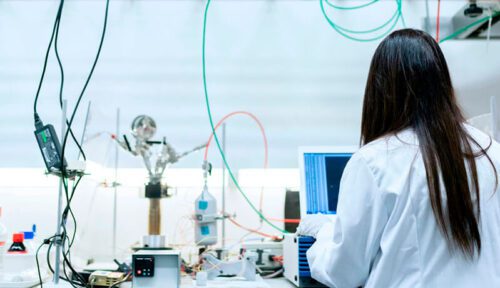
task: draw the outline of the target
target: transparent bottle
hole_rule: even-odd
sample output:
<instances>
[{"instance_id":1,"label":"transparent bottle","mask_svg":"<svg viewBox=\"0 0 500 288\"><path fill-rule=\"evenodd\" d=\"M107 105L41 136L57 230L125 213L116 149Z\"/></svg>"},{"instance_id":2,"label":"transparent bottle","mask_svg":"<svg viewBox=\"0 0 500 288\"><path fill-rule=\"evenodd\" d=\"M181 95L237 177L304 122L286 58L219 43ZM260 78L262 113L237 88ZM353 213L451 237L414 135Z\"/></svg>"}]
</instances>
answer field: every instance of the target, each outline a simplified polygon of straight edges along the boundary
<instances>
[{"instance_id":1,"label":"transparent bottle","mask_svg":"<svg viewBox=\"0 0 500 288\"><path fill-rule=\"evenodd\" d=\"M195 201L195 239L197 246L206 246L213 245L217 243L217 206L216 199L208 192L208 188L205 186L201 194Z\"/></svg>"}]
</instances>

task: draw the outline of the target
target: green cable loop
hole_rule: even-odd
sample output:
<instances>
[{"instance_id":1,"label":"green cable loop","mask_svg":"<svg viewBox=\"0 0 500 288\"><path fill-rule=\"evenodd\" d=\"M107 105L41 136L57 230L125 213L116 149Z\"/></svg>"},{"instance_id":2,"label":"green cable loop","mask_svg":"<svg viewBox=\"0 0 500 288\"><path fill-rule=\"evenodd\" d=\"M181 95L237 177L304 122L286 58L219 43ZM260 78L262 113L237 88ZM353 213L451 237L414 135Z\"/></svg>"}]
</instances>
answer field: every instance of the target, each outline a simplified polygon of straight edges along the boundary
<instances>
[{"instance_id":1,"label":"green cable loop","mask_svg":"<svg viewBox=\"0 0 500 288\"><path fill-rule=\"evenodd\" d=\"M207 16L211 0L207 0L206 8L205 8L203 25L202 42L202 70L205 100L206 104L207 111L212 132L220 154L223 160L224 164L227 169L229 174L232 181L235 185L238 190L255 213L265 222L273 228L282 233L286 234L290 233L278 227L267 219L255 206L241 188L228 163L218 137L216 133L212 115L209 101L207 85L206 74L206 61L205 56Z\"/></svg>"},{"instance_id":2,"label":"green cable loop","mask_svg":"<svg viewBox=\"0 0 500 288\"><path fill-rule=\"evenodd\" d=\"M474 22L459 29L453 33L442 39L441 39L439 43L442 43L446 41L450 40L454 38L458 35L464 32L474 26L485 22L489 21L489 19L500 15L500 11L488 16L484 17Z\"/></svg>"},{"instance_id":3,"label":"green cable loop","mask_svg":"<svg viewBox=\"0 0 500 288\"><path fill-rule=\"evenodd\" d=\"M401 22L402 22L402 26L405 28L407 27L405 19L403 15L402 8L402 0L396 0L398 3L398 8L400 16Z\"/></svg>"},{"instance_id":4,"label":"green cable loop","mask_svg":"<svg viewBox=\"0 0 500 288\"><path fill-rule=\"evenodd\" d=\"M392 22L398 15L400 13L399 10L396 10L392 17L390 19L380 26L369 30L353 30L347 29L339 25L335 24L336 27L341 30L347 33L356 34L367 34L379 31L387 26L392 23Z\"/></svg>"},{"instance_id":5,"label":"green cable loop","mask_svg":"<svg viewBox=\"0 0 500 288\"><path fill-rule=\"evenodd\" d=\"M396 14L397 15L396 19L390 28L384 33L378 36L370 38L363 39L354 37L347 34L343 27L340 27L331 20L328 16L325 10L324 3L322 3L326 0L319 0L322 13L325 18L332 28L338 32L340 34L346 38L354 41L361 42L370 42L379 40L387 36L394 29L398 22L401 17L402 17L401 8L402 3L401 0L396 0L398 7Z\"/></svg>"},{"instance_id":6,"label":"green cable loop","mask_svg":"<svg viewBox=\"0 0 500 288\"><path fill-rule=\"evenodd\" d=\"M341 10L354 10L364 8L369 6L373 4L378 2L380 0L373 0L370 2L356 6L346 6L348 7L343 6L339 6L331 3L327 0L325 0L326 4L334 8Z\"/></svg>"}]
</instances>

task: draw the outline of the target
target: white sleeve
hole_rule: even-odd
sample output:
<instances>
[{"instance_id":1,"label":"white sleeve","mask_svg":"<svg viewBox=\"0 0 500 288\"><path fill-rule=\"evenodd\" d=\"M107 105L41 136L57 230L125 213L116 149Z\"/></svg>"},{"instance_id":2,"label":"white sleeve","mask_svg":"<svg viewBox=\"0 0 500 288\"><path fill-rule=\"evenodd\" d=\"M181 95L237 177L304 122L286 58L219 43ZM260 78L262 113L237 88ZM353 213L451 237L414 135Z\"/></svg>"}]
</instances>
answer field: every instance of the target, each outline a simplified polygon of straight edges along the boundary
<instances>
[{"instance_id":1,"label":"white sleeve","mask_svg":"<svg viewBox=\"0 0 500 288\"><path fill-rule=\"evenodd\" d=\"M384 204L383 196L379 190L374 175L361 155L355 154L348 163L344 171L340 185L339 199L336 219L333 225L326 225L319 231L316 243L308 250L307 255L313 278L330 287L342 288L359 287L364 285L369 275L373 263L379 251L381 234L388 220L388 211Z\"/></svg>"}]
</instances>

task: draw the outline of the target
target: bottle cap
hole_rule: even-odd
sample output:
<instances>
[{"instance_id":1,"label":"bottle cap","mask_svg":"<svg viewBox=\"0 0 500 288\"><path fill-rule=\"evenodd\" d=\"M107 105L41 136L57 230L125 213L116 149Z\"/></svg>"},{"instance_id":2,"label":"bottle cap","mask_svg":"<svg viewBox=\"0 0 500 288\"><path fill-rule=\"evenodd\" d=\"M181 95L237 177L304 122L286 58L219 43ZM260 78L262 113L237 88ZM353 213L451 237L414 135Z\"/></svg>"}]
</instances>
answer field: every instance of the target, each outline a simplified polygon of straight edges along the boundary
<instances>
[{"instance_id":1,"label":"bottle cap","mask_svg":"<svg viewBox=\"0 0 500 288\"><path fill-rule=\"evenodd\" d=\"M16 233L14 234L13 235L13 242L18 243L22 243L24 240L24 233Z\"/></svg>"},{"instance_id":2,"label":"bottle cap","mask_svg":"<svg viewBox=\"0 0 500 288\"><path fill-rule=\"evenodd\" d=\"M27 232L23 232L24 239L27 240L33 240L35 235L35 233L31 231L25 231Z\"/></svg>"},{"instance_id":3,"label":"bottle cap","mask_svg":"<svg viewBox=\"0 0 500 288\"><path fill-rule=\"evenodd\" d=\"M23 232L24 235L24 239L27 240L33 240L35 236L37 228L36 224L33 224L32 229L32 231L27 231Z\"/></svg>"}]
</instances>

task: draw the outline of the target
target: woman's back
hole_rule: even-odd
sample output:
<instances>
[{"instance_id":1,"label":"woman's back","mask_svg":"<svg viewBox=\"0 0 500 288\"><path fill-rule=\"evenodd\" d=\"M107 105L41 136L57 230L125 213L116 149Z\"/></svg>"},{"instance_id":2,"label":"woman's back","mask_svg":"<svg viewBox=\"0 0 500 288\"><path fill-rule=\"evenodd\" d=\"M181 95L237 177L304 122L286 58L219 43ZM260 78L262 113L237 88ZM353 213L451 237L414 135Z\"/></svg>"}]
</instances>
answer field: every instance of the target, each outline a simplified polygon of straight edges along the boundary
<instances>
[{"instance_id":1,"label":"woman's back","mask_svg":"<svg viewBox=\"0 0 500 288\"><path fill-rule=\"evenodd\" d=\"M494 172L488 159L484 156L476 159L480 192L481 212L478 218L482 242L482 249L480 255L472 260L449 244L438 225L431 206L425 168L416 135L410 128L392 136L383 137L364 146L354 155L346 167L342 178L336 222L329 228L325 227L320 231L315 244L308 252L308 258L313 277L331 287L403 288L464 287L500 287L500 193L496 189ZM475 128L466 125L468 133L484 148L490 146L488 154L498 170L500 166L500 144L491 141L489 137ZM446 197L446 193L442 187L441 193Z\"/></svg>"},{"instance_id":2,"label":"woman's back","mask_svg":"<svg viewBox=\"0 0 500 288\"><path fill-rule=\"evenodd\" d=\"M478 177L480 189L480 207L479 224L482 243L481 255L476 259L470 260L449 245L439 228L430 203L426 173L417 138L410 128L395 136L385 137L371 143L362 148L359 153L373 173L382 198L386 199L385 205L389 214L388 220L380 240L381 251L374 262L371 274L367 282L367 287L500 287L500 194L496 189L494 172L489 161L485 156L476 159ZM491 143L491 138L471 126L466 126L469 133L483 148L491 147L486 151L497 168L500 168L500 145L495 142ZM342 184L349 188L349 183L345 182ZM442 193L445 198L446 194L442 186Z\"/></svg>"},{"instance_id":3,"label":"woman's back","mask_svg":"<svg viewBox=\"0 0 500 288\"><path fill-rule=\"evenodd\" d=\"M375 51L371 64L364 96L361 130L361 149L351 159L345 169L341 182L336 222L329 230L322 228L318 234L317 241L307 253L313 277L332 287L450 287L500 287L500 197L497 172L500 167L500 144L491 142L488 136L465 124L465 119L456 99L447 63L439 45L428 33L412 29L403 29L392 33L382 41Z\"/></svg>"}]
</instances>

